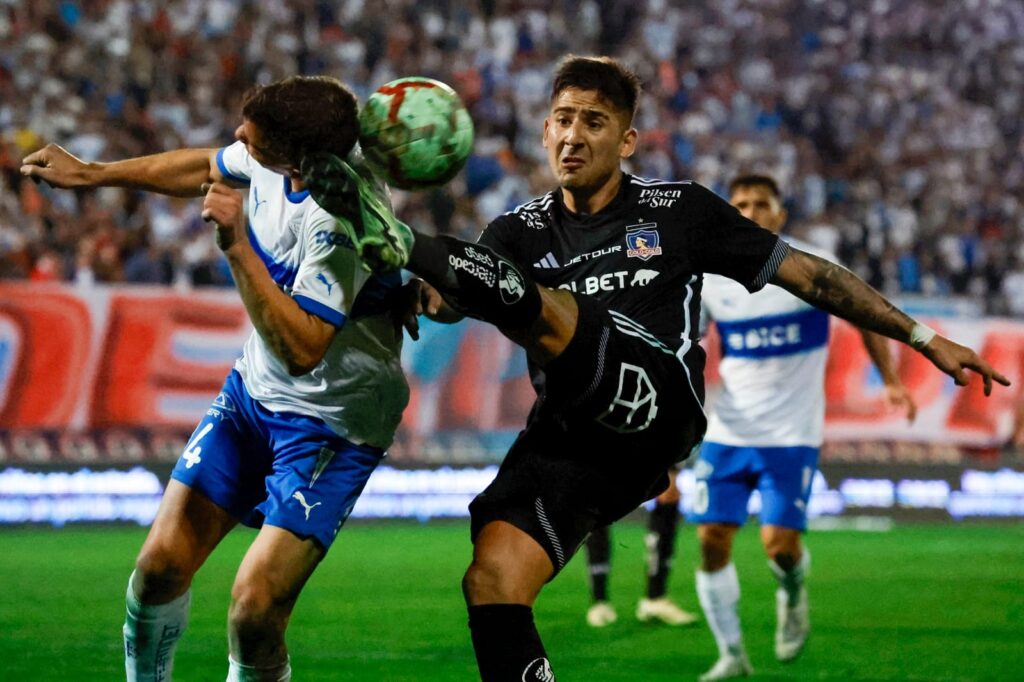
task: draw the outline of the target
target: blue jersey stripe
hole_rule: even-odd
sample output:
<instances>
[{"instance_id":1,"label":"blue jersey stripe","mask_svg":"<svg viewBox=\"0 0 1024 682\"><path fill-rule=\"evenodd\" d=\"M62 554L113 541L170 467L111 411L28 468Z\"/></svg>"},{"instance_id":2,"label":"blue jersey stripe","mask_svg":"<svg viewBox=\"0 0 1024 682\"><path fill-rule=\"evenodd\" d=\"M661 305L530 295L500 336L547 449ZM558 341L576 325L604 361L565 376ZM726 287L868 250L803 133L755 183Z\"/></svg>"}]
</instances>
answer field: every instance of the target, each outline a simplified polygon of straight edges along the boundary
<instances>
[{"instance_id":1,"label":"blue jersey stripe","mask_svg":"<svg viewBox=\"0 0 1024 682\"><path fill-rule=\"evenodd\" d=\"M338 328L342 327L347 319L344 314L320 302L308 297L296 293L293 298L303 310L322 319Z\"/></svg>"},{"instance_id":2,"label":"blue jersey stripe","mask_svg":"<svg viewBox=\"0 0 1024 682\"><path fill-rule=\"evenodd\" d=\"M724 357L759 359L795 355L827 346L829 329L829 315L817 309L810 309L799 312L724 322L716 320L721 340L721 350Z\"/></svg>"},{"instance_id":3,"label":"blue jersey stripe","mask_svg":"<svg viewBox=\"0 0 1024 682\"><path fill-rule=\"evenodd\" d=\"M295 279L298 271L297 267L277 262L262 246L257 239L251 225L248 225L247 232L250 244L256 253L266 266L269 273L274 281L279 287L286 288L291 288L294 284Z\"/></svg>"},{"instance_id":4,"label":"blue jersey stripe","mask_svg":"<svg viewBox=\"0 0 1024 682\"><path fill-rule=\"evenodd\" d=\"M227 168L223 160L223 155L226 148L221 148L216 155L216 162L219 169L224 178L240 184L246 185L250 185L250 180L234 174L229 170Z\"/></svg>"}]
</instances>

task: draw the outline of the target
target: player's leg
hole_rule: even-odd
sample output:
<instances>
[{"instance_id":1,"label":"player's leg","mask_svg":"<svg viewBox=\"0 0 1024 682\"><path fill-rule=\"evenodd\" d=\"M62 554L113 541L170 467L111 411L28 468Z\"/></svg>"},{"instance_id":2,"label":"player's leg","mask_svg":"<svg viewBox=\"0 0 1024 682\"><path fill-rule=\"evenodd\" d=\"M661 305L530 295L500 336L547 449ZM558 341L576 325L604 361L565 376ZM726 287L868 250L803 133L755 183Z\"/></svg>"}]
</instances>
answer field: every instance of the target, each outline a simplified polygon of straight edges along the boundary
<instances>
[{"instance_id":1,"label":"player's leg","mask_svg":"<svg viewBox=\"0 0 1024 682\"><path fill-rule=\"evenodd\" d=\"M349 234L364 261L376 269L393 269L404 267L422 277L464 314L492 323L523 347L534 361L543 364L561 354L575 333L578 312L575 298L567 292L550 290L536 285L528 275L487 247L445 236L435 237L416 232L396 218L369 178L363 177L343 160L331 154L312 154L302 164L303 180L318 204L337 218Z\"/></svg>"},{"instance_id":2,"label":"player's leg","mask_svg":"<svg viewBox=\"0 0 1024 682\"><path fill-rule=\"evenodd\" d=\"M617 619L617 614L608 597L608 582L611 564L611 535L610 526L602 526L591 532L585 543L588 572L590 583L592 603L587 612L586 619L589 625L593 627L603 627L614 623Z\"/></svg>"},{"instance_id":3,"label":"player's leg","mask_svg":"<svg viewBox=\"0 0 1024 682\"><path fill-rule=\"evenodd\" d=\"M301 415L262 411L261 427L275 448L271 473L264 480L265 497L254 509L264 519L261 530L245 556L236 575L229 612L229 681L290 680L291 670L285 639L285 630L302 588L331 545L384 453L380 448L354 444L337 435L321 420Z\"/></svg>"},{"instance_id":4,"label":"player's leg","mask_svg":"<svg viewBox=\"0 0 1024 682\"><path fill-rule=\"evenodd\" d=\"M504 521L488 522L476 535L472 562L463 577L463 590L468 608L471 634L482 682L518 682L524 679L553 680L550 663L535 625L532 607L542 587L554 574L554 566L544 548L527 533Z\"/></svg>"},{"instance_id":5,"label":"player's leg","mask_svg":"<svg viewBox=\"0 0 1024 682\"><path fill-rule=\"evenodd\" d=\"M736 570L731 557L734 536L747 517L747 506L752 487L747 449L705 442L694 468L696 477L695 500L687 519L698 524L701 566L696 575L696 586L699 601L718 648L720 658L700 679L715 680L747 675L753 672L745 651L739 614L740 587Z\"/></svg>"},{"instance_id":6,"label":"player's leg","mask_svg":"<svg viewBox=\"0 0 1024 682\"><path fill-rule=\"evenodd\" d=\"M805 582L810 570L810 552L801 544L801 536L806 528L806 511L818 457L818 449L809 447L764 448L763 454L765 471L759 484L762 499L761 526L761 539L767 555L769 568L777 580L776 603L777 624L775 636L775 652L778 660L788 662L798 657L806 642L810 628L808 595Z\"/></svg>"},{"instance_id":7,"label":"player's leg","mask_svg":"<svg viewBox=\"0 0 1024 682\"><path fill-rule=\"evenodd\" d=\"M669 487L655 499L655 505L648 517L648 531L645 538L647 573L647 588L645 597L638 603L636 614L638 619L645 622L656 621L675 626L692 624L698 620L696 615L683 609L667 596L667 587L673 559L678 528L680 493L676 483L677 471L673 469L669 471Z\"/></svg>"},{"instance_id":8,"label":"player's leg","mask_svg":"<svg viewBox=\"0 0 1024 682\"><path fill-rule=\"evenodd\" d=\"M138 556L126 595L126 619L123 630L127 676L129 680L155 680L170 679L174 648L187 623L191 581L196 572L223 537L256 502L250 493L263 491L257 464L259 447L250 443L240 407L247 397L237 374L231 373L222 391L194 432L172 474L153 525ZM248 453L249 467L243 470L240 464L242 451Z\"/></svg>"},{"instance_id":9,"label":"player's leg","mask_svg":"<svg viewBox=\"0 0 1024 682\"><path fill-rule=\"evenodd\" d=\"M311 538L299 538L290 531L265 524L242 561L232 588L229 616L229 682L277 682L291 679L291 669L284 637L287 624L302 588L325 554L325 550Z\"/></svg>"},{"instance_id":10,"label":"player's leg","mask_svg":"<svg viewBox=\"0 0 1024 682\"><path fill-rule=\"evenodd\" d=\"M190 587L193 576L222 538L239 521L203 495L173 479L168 484L152 527L136 560L135 569L129 578L126 599L126 618L123 628L126 674L129 682L171 680L175 646L187 626L190 602Z\"/></svg>"}]
</instances>

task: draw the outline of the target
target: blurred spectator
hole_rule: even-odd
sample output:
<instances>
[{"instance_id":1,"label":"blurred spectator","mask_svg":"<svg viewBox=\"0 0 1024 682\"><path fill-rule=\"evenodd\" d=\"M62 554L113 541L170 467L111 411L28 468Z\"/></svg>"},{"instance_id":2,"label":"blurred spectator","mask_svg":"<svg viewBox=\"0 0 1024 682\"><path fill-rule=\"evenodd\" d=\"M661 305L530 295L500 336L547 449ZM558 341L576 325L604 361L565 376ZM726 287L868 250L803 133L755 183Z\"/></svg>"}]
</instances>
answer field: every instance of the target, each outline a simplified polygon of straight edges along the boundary
<instances>
[{"instance_id":1,"label":"blurred spectator","mask_svg":"<svg viewBox=\"0 0 1024 682\"><path fill-rule=\"evenodd\" d=\"M441 191L418 195L395 193L402 216L432 230L473 238L487 220L550 186L539 137L554 63L564 53L612 52L636 68L647 84L638 122L642 143L629 168L642 175L694 179L718 191L739 171L764 171L782 180L795 232L838 252L857 272L887 293L975 297L992 313L1024 315L1024 122L1024 3L1008 0L969 0L959 3L918 0L733 0L681 3L664 0L492 0L481 2L390 0L383 5L359 0L288 0L257 4L238 0L64 0L52 4L0 0L0 277L74 281L230 284L215 248L197 216L198 203L126 195L125 191L53 193L21 181L17 171L22 156L51 140L88 159L122 158L184 145L217 146L231 142L242 94L249 85L299 72L337 75L364 98L378 85L398 75L424 74L454 84L470 108L478 131L476 153L459 179Z\"/></svg>"}]
</instances>

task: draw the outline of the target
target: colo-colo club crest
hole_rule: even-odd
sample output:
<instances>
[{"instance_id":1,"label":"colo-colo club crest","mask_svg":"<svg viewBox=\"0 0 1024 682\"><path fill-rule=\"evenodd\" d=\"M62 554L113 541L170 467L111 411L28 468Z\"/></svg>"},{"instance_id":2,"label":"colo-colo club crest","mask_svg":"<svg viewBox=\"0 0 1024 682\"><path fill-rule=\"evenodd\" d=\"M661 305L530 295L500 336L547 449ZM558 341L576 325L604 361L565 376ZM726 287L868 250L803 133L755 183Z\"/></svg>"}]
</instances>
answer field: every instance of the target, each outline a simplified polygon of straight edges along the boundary
<instances>
[{"instance_id":1,"label":"colo-colo club crest","mask_svg":"<svg viewBox=\"0 0 1024 682\"><path fill-rule=\"evenodd\" d=\"M627 257L640 259L646 261L655 256L661 255L660 239L656 223L646 223L627 227L626 239L627 249Z\"/></svg>"}]
</instances>

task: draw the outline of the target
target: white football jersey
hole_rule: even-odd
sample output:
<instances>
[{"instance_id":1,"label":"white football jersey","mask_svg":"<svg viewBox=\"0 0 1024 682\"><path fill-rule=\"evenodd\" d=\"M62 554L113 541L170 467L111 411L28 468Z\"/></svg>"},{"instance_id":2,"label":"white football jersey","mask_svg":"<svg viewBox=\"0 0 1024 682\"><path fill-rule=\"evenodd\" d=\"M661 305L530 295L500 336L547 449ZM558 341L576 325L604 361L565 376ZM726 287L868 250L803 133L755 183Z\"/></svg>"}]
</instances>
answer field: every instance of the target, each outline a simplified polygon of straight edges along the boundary
<instances>
[{"instance_id":1,"label":"white football jersey","mask_svg":"<svg viewBox=\"0 0 1024 682\"><path fill-rule=\"evenodd\" d=\"M292 192L289 178L265 168L254 160L240 141L217 152L218 169L228 180L249 185L248 205L249 241L279 287L307 312L339 328L323 360L310 373L294 378L254 330L235 365L250 395L268 410L292 412L320 418L340 435L356 443L386 448L390 445L410 393L400 364L401 339L388 313L387 293L402 285L399 273L372 275L364 271L349 239L334 218L315 203L308 191Z\"/></svg>"},{"instance_id":2,"label":"white football jersey","mask_svg":"<svg viewBox=\"0 0 1024 682\"><path fill-rule=\"evenodd\" d=\"M825 402L824 383L830 316L771 283L752 295L741 285L725 277L705 274L702 298L705 313L716 322L720 337L722 356L720 367L722 388L711 409L706 440L727 445L752 446L820 446L823 439ZM835 261L835 257L803 242L787 239L796 248Z\"/></svg>"}]
</instances>

